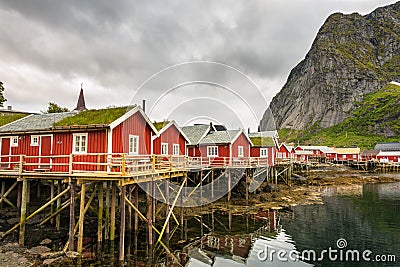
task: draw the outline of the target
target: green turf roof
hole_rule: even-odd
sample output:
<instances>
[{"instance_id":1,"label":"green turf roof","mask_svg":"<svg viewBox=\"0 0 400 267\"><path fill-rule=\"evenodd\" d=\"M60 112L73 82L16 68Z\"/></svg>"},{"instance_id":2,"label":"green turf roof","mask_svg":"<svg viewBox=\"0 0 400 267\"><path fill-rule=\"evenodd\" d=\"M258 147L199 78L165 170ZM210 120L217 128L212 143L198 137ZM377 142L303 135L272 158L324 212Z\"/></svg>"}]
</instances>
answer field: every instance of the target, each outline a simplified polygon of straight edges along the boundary
<instances>
[{"instance_id":1,"label":"green turf roof","mask_svg":"<svg viewBox=\"0 0 400 267\"><path fill-rule=\"evenodd\" d=\"M15 114L11 115L8 115L0 116L0 126L2 126L17 120L27 116L27 114Z\"/></svg>"},{"instance_id":2,"label":"green turf roof","mask_svg":"<svg viewBox=\"0 0 400 267\"><path fill-rule=\"evenodd\" d=\"M157 131L159 131L171 121L163 121L161 122L154 122L153 124Z\"/></svg>"},{"instance_id":3,"label":"green turf roof","mask_svg":"<svg viewBox=\"0 0 400 267\"><path fill-rule=\"evenodd\" d=\"M269 137L250 137L250 139L252 142L254 146L275 146L275 144L273 138Z\"/></svg>"},{"instance_id":4,"label":"green turf roof","mask_svg":"<svg viewBox=\"0 0 400 267\"><path fill-rule=\"evenodd\" d=\"M120 107L116 108L112 108L93 110L87 110L77 113L76 115L65 118L60 121L53 124L53 126L63 126L86 125L97 125L101 124L108 125L122 116L128 111L127 107Z\"/></svg>"}]
</instances>

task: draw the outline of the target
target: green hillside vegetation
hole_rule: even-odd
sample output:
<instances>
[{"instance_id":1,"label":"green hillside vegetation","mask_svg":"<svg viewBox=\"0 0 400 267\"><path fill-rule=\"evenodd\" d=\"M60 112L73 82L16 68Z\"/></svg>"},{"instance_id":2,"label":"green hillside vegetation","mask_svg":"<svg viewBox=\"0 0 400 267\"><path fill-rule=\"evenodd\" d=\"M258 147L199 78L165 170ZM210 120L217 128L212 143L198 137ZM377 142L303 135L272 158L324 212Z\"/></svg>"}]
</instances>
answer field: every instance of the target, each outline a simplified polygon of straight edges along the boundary
<instances>
[{"instance_id":1,"label":"green hillside vegetation","mask_svg":"<svg viewBox=\"0 0 400 267\"><path fill-rule=\"evenodd\" d=\"M103 124L107 125L111 123L120 117L124 115L127 111L127 107L120 107L116 108L111 108L95 110L87 110L80 112L73 116L65 118L62 120L53 124L53 126L65 126L82 125L86 125Z\"/></svg>"},{"instance_id":2,"label":"green hillside vegetation","mask_svg":"<svg viewBox=\"0 0 400 267\"><path fill-rule=\"evenodd\" d=\"M357 146L363 149L372 149L377 142L388 142L400 140L400 86L389 84L384 87L375 93L366 94L361 102L356 104L356 108L351 116L342 122L334 126L323 129L319 128L317 123L303 131L299 131L288 129L283 129L279 131L280 141L314 145L324 145L342 147L348 147Z\"/></svg>"}]
</instances>

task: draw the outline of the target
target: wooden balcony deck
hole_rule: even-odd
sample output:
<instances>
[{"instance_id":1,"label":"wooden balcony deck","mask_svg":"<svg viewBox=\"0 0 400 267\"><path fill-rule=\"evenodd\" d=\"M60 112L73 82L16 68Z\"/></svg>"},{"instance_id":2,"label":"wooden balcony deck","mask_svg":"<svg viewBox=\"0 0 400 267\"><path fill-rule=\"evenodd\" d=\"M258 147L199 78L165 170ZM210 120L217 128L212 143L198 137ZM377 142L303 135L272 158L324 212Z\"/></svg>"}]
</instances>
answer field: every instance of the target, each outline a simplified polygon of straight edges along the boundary
<instances>
[{"instance_id":1,"label":"wooden balcony deck","mask_svg":"<svg viewBox=\"0 0 400 267\"><path fill-rule=\"evenodd\" d=\"M220 157L216 158L161 155L139 155L92 153L85 154L77 154L50 156L40 156L12 155L0 156L0 179L7 178L13 178L18 180L29 179L41 179L64 180L74 179L80 181L119 181L119 185L124 185L157 180L168 179L175 177L181 177L187 172L192 171L216 168L248 168L267 167L268 163L267 158L242 157L238 158L232 158Z\"/></svg>"}]
</instances>

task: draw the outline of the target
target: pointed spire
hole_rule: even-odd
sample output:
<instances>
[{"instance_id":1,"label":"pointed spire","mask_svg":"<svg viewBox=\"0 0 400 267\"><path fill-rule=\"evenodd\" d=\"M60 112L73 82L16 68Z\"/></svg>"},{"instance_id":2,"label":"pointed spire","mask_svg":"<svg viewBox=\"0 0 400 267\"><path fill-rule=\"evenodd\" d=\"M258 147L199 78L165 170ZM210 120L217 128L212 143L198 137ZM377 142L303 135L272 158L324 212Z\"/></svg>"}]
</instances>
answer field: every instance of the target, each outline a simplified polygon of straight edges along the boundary
<instances>
[{"instance_id":1,"label":"pointed spire","mask_svg":"<svg viewBox=\"0 0 400 267\"><path fill-rule=\"evenodd\" d=\"M81 88L76 108L74 110L78 111L82 111L87 109L85 104L85 100L83 90L83 83L81 83Z\"/></svg>"}]
</instances>

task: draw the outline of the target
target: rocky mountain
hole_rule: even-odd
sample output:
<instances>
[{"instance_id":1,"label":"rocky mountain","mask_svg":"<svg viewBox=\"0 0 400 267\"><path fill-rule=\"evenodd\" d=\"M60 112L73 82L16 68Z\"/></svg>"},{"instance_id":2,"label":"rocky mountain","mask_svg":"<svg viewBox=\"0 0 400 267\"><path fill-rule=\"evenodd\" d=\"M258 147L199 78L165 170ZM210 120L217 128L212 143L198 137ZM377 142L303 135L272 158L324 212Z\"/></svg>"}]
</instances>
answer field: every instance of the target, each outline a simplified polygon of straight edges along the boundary
<instances>
[{"instance_id":1,"label":"rocky mountain","mask_svg":"<svg viewBox=\"0 0 400 267\"><path fill-rule=\"evenodd\" d=\"M355 13L346 15L339 13L332 14L321 27L307 55L290 73L286 83L281 90L273 99L260 124L262 130L273 124L273 118L278 129L287 128L302 130L312 127L320 127L325 128L340 123L349 116L355 107L355 103L360 102L365 94L375 92L391 81L400 81L400 2L380 8L365 16Z\"/></svg>"}]
</instances>

